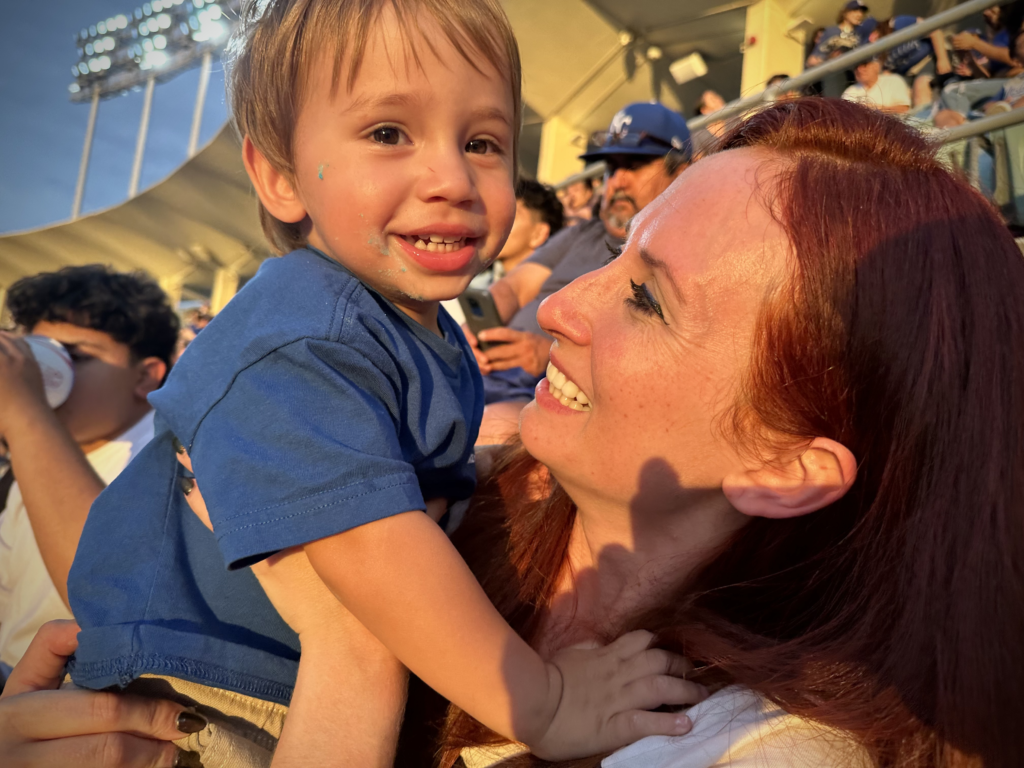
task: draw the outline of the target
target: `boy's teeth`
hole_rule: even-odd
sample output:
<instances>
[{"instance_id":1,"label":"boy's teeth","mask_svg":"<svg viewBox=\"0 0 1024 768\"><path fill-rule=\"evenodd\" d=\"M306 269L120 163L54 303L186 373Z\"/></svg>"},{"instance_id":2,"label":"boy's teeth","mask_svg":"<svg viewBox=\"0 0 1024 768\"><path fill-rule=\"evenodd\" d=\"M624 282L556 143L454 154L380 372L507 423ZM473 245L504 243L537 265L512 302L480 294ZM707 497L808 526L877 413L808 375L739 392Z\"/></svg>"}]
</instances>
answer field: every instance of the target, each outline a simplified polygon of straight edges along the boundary
<instances>
[{"instance_id":1,"label":"boy's teeth","mask_svg":"<svg viewBox=\"0 0 1024 768\"><path fill-rule=\"evenodd\" d=\"M438 235L422 235L418 236L411 236L407 239L417 248L431 252L449 253L460 249L465 245L464 238L457 238L445 237Z\"/></svg>"},{"instance_id":2,"label":"boy's teeth","mask_svg":"<svg viewBox=\"0 0 1024 768\"><path fill-rule=\"evenodd\" d=\"M549 385L549 392L564 405L578 411L591 411L590 399L580 390L579 386L570 380L549 361L546 375Z\"/></svg>"}]
</instances>

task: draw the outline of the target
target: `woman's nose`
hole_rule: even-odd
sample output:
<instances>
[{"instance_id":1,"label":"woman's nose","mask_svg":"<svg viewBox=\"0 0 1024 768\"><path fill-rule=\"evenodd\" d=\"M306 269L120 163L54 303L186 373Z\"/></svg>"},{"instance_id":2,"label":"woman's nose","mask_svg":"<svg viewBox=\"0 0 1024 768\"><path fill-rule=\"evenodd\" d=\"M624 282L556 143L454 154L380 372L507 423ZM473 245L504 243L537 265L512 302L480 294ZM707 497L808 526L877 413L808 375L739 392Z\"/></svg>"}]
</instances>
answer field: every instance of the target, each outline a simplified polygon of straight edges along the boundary
<instances>
[{"instance_id":1,"label":"woman's nose","mask_svg":"<svg viewBox=\"0 0 1024 768\"><path fill-rule=\"evenodd\" d=\"M541 303L537 312L538 323L545 332L559 339L564 339L576 345L588 345L591 340L591 314L598 305L595 301L602 291L602 275L604 268L584 275L550 296Z\"/></svg>"}]
</instances>

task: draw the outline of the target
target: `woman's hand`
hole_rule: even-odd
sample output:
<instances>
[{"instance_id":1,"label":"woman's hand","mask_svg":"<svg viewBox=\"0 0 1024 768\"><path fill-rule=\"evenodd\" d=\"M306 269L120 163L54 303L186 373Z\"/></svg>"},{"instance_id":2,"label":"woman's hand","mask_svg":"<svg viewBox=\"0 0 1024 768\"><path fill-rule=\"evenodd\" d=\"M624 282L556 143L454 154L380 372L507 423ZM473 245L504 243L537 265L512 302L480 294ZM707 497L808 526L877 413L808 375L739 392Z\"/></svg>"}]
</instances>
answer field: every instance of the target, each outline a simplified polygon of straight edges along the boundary
<instances>
[{"instance_id":1,"label":"woman's hand","mask_svg":"<svg viewBox=\"0 0 1024 768\"><path fill-rule=\"evenodd\" d=\"M77 624L69 621L54 621L42 627L9 678L0 699L0 753L4 768L166 768L179 765L179 751L170 741L202 729L206 723L201 717L172 702L84 690L58 690L67 656L77 647Z\"/></svg>"}]
</instances>

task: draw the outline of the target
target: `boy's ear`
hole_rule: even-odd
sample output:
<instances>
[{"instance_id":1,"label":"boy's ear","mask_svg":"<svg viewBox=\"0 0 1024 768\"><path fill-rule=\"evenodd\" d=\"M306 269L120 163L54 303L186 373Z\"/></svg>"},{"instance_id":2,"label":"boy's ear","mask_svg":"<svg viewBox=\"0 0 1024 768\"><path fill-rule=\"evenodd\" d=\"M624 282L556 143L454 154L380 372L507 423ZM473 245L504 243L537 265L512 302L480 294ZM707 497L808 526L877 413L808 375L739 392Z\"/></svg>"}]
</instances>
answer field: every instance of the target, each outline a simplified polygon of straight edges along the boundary
<instances>
[{"instance_id":1,"label":"boy's ear","mask_svg":"<svg viewBox=\"0 0 1024 768\"><path fill-rule=\"evenodd\" d=\"M529 241L530 248L535 249L544 244L550 235L550 225L545 222L541 222L534 225Z\"/></svg>"},{"instance_id":2,"label":"boy's ear","mask_svg":"<svg viewBox=\"0 0 1024 768\"><path fill-rule=\"evenodd\" d=\"M815 438L798 456L783 463L764 466L731 474L723 480L723 492L731 504L741 513L751 516L781 519L800 516L816 511L842 498L856 479L857 463L852 453L843 444L824 438Z\"/></svg>"},{"instance_id":3,"label":"boy's ear","mask_svg":"<svg viewBox=\"0 0 1024 768\"><path fill-rule=\"evenodd\" d=\"M148 357L140 361L137 365L137 379L134 394L140 400L146 400L148 394L159 388L167 372L167 364L158 357Z\"/></svg>"},{"instance_id":4,"label":"boy's ear","mask_svg":"<svg viewBox=\"0 0 1024 768\"><path fill-rule=\"evenodd\" d=\"M247 173L261 202L270 214L280 221L287 223L298 223L306 217L306 211L291 180L273 166L246 136L243 140L242 155Z\"/></svg>"}]
</instances>

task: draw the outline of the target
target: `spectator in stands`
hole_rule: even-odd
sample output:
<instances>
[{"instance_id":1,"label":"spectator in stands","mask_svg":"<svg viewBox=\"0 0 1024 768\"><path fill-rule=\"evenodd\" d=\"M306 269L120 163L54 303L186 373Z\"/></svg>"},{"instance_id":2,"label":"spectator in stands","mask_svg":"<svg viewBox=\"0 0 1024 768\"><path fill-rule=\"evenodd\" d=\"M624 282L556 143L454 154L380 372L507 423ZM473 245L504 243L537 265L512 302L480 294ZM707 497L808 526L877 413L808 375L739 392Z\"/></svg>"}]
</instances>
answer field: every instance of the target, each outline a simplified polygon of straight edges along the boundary
<instances>
[{"instance_id":1,"label":"spectator in stands","mask_svg":"<svg viewBox=\"0 0 1024 768\"><path fill-rule=\"evenodd\" d=\"M870 34L875 28L875 20L866 16L869 8L856 0L850 0L839 14L836 25L827 27L823 30L817 43L807 59L807 67L813 67L827 60L847 52L866 43Z\"/></svg>"},{"instance_id":2,"label":"spectator in stands","mask_svg":"<svg viewBox=\"0 0 1024 768\"><path fill-rule=\"evenodd\" d=\"M951 42L956 51L968 53L973 64L985 78L1003 78L1016 65L1010 53L1010 39L1017 30L1010 30L1005 27L1004 8L1000 6L993 6L982 12L985 22L985 30L966 30L953 35Z\"/></svg>"},{"instance_id":3,"label":"spectator in stands","mask_svg":"<svg viewBox=\"0 0 1024 768\"><path fill-rule=\"evenodd\" d=\"M487 404L478 444L501 442L516 432L519 412L530 399L547 366L551 338L540 329L536 315L541 301L582 275L603 266L624 240L627 225L634 215L662 192L690 161L690 134L682 116L657 103L634 103L618 112L597 145L580 158L586 161L604 160L606 167L601 217L562 231L490 289L500 314L509 326L482 332L480 340L497 344L482 352L476 338L466 329L484 377Z\"/></svg>"},{"instance_id":4,"label":"spectator in stands","mask_svg":"<svg viewBox=\"0 0 1024 768\"><path fill-rule=\"evenodd\" d=\"M1015 63L1016 73L1013 77L953 83L943 89L940 103L944 107L936 114L934 122L937 128L948 128L960 125L970 118L1018 107L1024 105L1020 100L1024 93L1024 33L1017 32L1011 41L1012 59Z\"/></svg>"},{"instance_id":5,"label":"spectator in stands","mask_svg":"<svg viewBox=\"0 0 1024 768\"><path fill-rule=\"evenodd\" d=\"M800 97L800 92L796 90L786 90L777 94L771 101L782 101L794 99ZM770 77L766 84L766 88L775 87L789 80L790 76L787 74L777 74Z\"/></svg>"},{"instance_id":6,"label":"spectator in stands","mask_svg":"<svg viewBox=\"0 0 1024 768\"><path fill-rule=\"evenodd\" d=\"M470 283L470 288L485 289L528 258L533 252L561 229L564 223L563 207L552 188L539 182L523 178L516 185L516 214L509 236L493 264L475 277ZM445 308L460 325L466 321L458 299L441 302Z\"/></svg>"},{"instance_id":7,"label":"spectator in stands","mask_svg":"<svg viewBox=\"0 0 1024 768\"><path fill-rule=\"evenodd\" d=\"M985 29L981 31L974 30L961 32L953 36L951 42L957 54L954 70L962 80L944 86L940 98L941 112L935 116L935 124L939 127L953 127L972 117L972 113L983 111L985 104L1000 93L1007 78L1016 74L1021 68L1011 51L1010 40L1020 30L1008 30L1005 25L1007 7L995 6L984 11Z\"/></svg>"},{"instance_id":8,"label":"spectator in stands","mask_svg":"<svg viewBox=\"0 0 1024 768\"><path fill-rule=\"evenodd\" d=\"M911 103L911 92L904 79L898 75L882 71L882 64L876 57L856 65L854 72L856 82L844 91L843 98L849 101L857 102L891 114L904 114L909 112Z\"/></svg>"},{"instance_id":9,"label":"spectator in stands","mask_svg":"<svg viewBox=\"0 0 1024 768\"><path fill-rule=\"evenodd\" d=\"M15 481L0 518L0 663L5 675L22 655L41 624L53 619L68 618L66 579L90 505L105 485L112 480L153 435L153 419L147 397L166 377L180 324L158 285L139 274L121 274L99 265L68 268L20 280L8 290L8 307L19 329L59 341L68 349L74 363L75 382L67 401L54 412L45 401L40 370L24 341L9 333L0 333L0 432L8 444Z\"/></svg>"},{"instance_id":10,"label":"spectator in stands","mask_svg":"<svg viewBox=\"0 0 1024 768\"><path fill-rule=\"evenodd\" d=\"M692 132L691 137L692 155L694 159L698 159L709 151L723 134L728 126L726 121L717 121L708 124L704 127L699 128ZM724 97L712 90L706 90L702 94L700 99L695 106L694 113L695 117L712 115L722 109L726 104Z\"/></svg>"},{"instance_id":11,"label":"spectator in stands","mask_svg":"<svg viewBox=\"0 0 1024 768\"><path fill-rule=\"evenodd\" d=\"M590 178L577 181L560 190L559 197L563 205L565 226L573 226L584 221L589 221L593 216L598 193L599 178Z\"/></svg>"},{"instance_id":12,"label":"spectator in stands","mask_svg":"<svg viewBox=\"0 0 1024 768\"><path fill-rule=\"evenodd\" d=\"M949 75L952 69L942 30L935 30L926 38L915 39L901 44L889 50L885 56L885 69L904 78L912 87L912 101L915 109L925 106L933 101L932 88L936 75ZM880 22L876 31L879 38L907 28L921 21L921 17L902 15Z\"/></svg>"}]
</instances>

